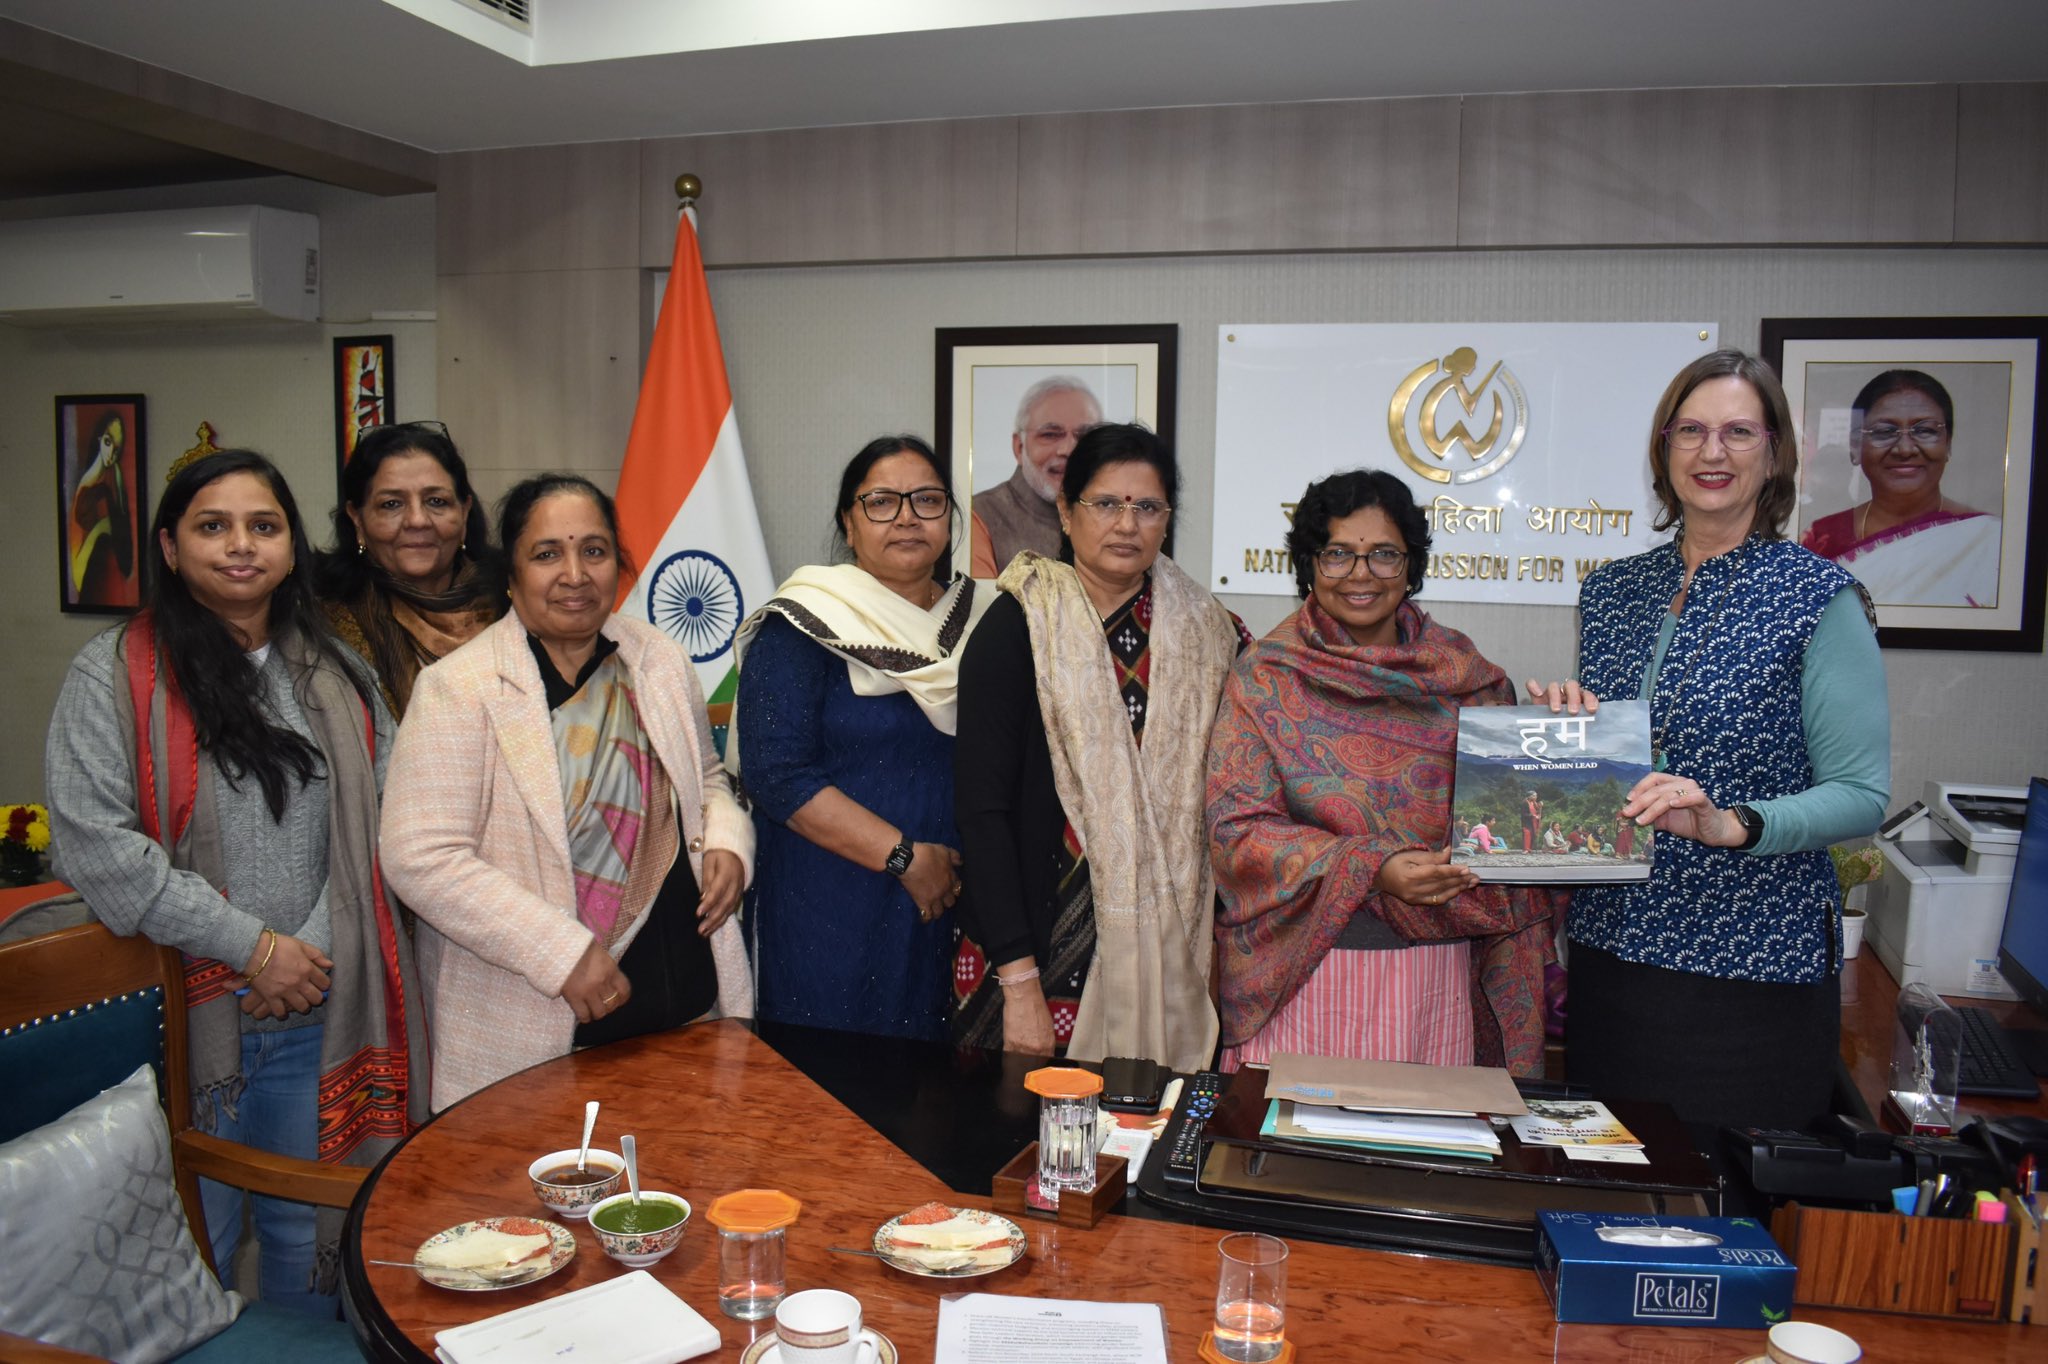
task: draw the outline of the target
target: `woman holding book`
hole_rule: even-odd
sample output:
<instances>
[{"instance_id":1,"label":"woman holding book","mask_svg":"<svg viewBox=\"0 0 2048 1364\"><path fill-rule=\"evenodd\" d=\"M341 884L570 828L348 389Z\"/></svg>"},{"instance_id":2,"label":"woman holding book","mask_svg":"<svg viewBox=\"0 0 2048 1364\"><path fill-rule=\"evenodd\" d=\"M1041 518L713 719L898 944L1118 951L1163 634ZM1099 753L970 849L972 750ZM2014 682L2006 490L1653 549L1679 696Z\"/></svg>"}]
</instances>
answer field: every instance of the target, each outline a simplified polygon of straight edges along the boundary
<instances>
[{"instance_id":1,"label":"woman holding book","mask_svg":"<svg viewBox=\"0 0 2048 1364\"><path fill-rule=\"evenodd\" d=\"M1542 1073L1542 967L1552 958L1552 894L1480 883L1476 872L1449 861L1450 794L1460 707L1513 702L1512 685L1466 638L1416 608L1430 544L1428 521L1398 477L1358 470L1312 483L1298 504L1287 541L1303 605L1241 658L1227 686L1209 748L1207 823L1221 900L1217 928L1224 1067L1264 1061L1283 1051L1441 1064L1503 1064L1520 1074ZM1481 846L1496 841L1482 822L1469 832Z\"/></svg>"},{"instance_id":2,"label":"woman holding book","mask_svg":"<svg viewBox=\"0 0 2048 1364\"><path fill-rule=\"evenodd\" d=\"M1649 701L1655 770L1630 791L1620 817L1659 832L1649 880L1580 888L1569 915L1571 995L1567 1040L1571 1078L1603 1097L1663 1100L1690 1121L1797 1129L1829 1107L1839 1035L1840 900L1826 846L1873 831L1888 801L1890 716L1868 598L1848 572L1783 537L1796 492L1797 445L1789 407L1773 372L1753 356L1722 350L1691 363L1667 387L1653 419L1648 462L1661 510L1655 529L1679 528L1673 542L1600 568L1582 586L1579 680L1530 690L1555 709L1595 709L1596 695Z\"/></svg>"}]
</instances>

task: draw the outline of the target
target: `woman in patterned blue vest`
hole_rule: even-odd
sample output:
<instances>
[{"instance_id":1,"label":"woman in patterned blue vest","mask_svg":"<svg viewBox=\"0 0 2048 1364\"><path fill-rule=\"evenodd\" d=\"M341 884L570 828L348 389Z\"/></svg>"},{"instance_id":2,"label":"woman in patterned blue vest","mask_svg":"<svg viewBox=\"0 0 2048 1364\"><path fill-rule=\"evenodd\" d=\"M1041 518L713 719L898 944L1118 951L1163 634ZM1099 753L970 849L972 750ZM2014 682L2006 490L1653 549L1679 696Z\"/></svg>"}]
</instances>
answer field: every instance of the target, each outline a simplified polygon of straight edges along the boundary
<instances>
[{"instance_id":1,"label":"woman in patterned blue vest","mask_svg":"<svg viewBox=\"0 0 2048 1364\"><path fill-rule=\"evenodd\" d=\"M1778 379L1758 358L1723 350L1691 363L1666 387L1653 423L1648 460L1661 511L1655 529L1678 528L1673 542L1601 568L1583 585L1578 682L1530 687L1535 699L1575 710L1601 696L1649 700L1656 770L1631 791L1620 815L1658 833L1649 881L1576 891L1569 919L1571 994L1567 1037L1568 1075L1603 1097L1662 1100L1689 1121L1798 1129L1830 1107L1839 1036L1840 901L1826 846L1874 830L1889 799L1889 711L1868 596L1846 571L1783 538L1796 495L1796 431Z\"/></svg>"}]
</instances>

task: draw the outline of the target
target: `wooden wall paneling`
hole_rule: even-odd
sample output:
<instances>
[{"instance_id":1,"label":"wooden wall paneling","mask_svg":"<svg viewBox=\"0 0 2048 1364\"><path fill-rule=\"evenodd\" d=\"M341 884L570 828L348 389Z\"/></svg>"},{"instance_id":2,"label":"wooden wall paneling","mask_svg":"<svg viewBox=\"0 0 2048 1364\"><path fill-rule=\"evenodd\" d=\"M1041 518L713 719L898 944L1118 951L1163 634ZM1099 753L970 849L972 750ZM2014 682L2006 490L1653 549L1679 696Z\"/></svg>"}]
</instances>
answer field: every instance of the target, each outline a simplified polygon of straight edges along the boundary
<instances>
[{"instance_id":1,"label":"wooden wall paneling","mask_svg":"<svg viewBox=\"0 0 2048 1364\"><path fill-rule=\"evenodd\" d=\"M639 154L636 142L619 141L452 153L441 156L437 241L438 271L443 275L632 267L638 261Z\"/></svg>"},{"instance_id":2,"label":"wooden wall paneling","mask_svg":"<svg viewBox=\"0 0 2048 1364\"><path fill-rule=\"evenodd\" d=\"M666 268L671 261L677 204L672 183L683 172L695 172L704 183L699 218L706 264L716 266L1005 257L1015 254L1017 120L986 118L679 137L644 141L641 145L640 262L649 268Z\"/></svg>"},{"instance_id":3,"label":"wooden wall paneling","mask_svg":"<svg viewBox=\"0 0 2048 1364\"><path fill-rule=\"evenodd\" d=\"M627 269L444 276L440 281L439 406L471 465L483 470L571 469L592 475L618 468L631 424L641 369L639 322L642 274L636 267Z\"/></svg>"},{"instance_id":4,"label":"wooden wall paneling","mask_svg":"<svg viewBox=\"0 0 2048 1364\"><path fill-rule=\"evenodd\" d=\"M1459 245L1469 247L1529 246L1948 243L1954 237L1956 86L1932 85L1673 90L1466 97L1460 159Z\"/></svg>"},{"instance_id":5,"label":"wooden wall paneling","mask_svg":"<svg viewBox=\"0 0 2048 1364\"><path fill-rule=\"evenodd\" d=\"M1448 247L1455 244L1459 109L1456 98L1422 98L1164 109L1032 117L1019 120L1019 255L1067 255Z\"/></svg>"},{"instance_id":6,"label":"wooden wall paneling","mask_svg":"<svg viewBox=\"0 0 2048 1364\"><path fill-rule=\"evenodd\" d=\"M1958 153L1955 238L1958 243L2048 243L2048 83L1976 84L1960 87L1957 135Z\"/></svg>"}]
</instances>

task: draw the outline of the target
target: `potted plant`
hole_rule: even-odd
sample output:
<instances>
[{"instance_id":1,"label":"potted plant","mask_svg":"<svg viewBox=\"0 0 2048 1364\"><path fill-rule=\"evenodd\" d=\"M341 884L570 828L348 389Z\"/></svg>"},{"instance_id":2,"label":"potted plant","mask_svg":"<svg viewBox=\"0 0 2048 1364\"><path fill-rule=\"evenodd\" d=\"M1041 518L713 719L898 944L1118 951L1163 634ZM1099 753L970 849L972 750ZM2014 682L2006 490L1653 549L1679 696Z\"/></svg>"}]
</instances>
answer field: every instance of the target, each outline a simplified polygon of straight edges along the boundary
<instances>
[{"instance_id":1,"label":"potted plant","mask_svg":"<svg viewBox=\"0 0 2048 1364\"><path fill-rule=\"evenodd\" d=\"M1832 845L1828 850L1836 873L1842 909L1844 960L1853 959L1860 951L1866 923L1866 912L1860 905L1852 906L1848 903L1849 892L1856 887L1878 879L1883 869L1883 856L1872 843Z\"/></svg>"},{"instance_id":2,"label":"potted plant","mask_svg":"<svg viewBox=\"0 0 2048 1364\"><path fill-rule=\"evenodd\" d=\"M48 879L44 867L44 854L50 843L49 815L44 806L30 803L0 806L0 885L19 886L35 884Z\"/></svg>"}]
</instances>

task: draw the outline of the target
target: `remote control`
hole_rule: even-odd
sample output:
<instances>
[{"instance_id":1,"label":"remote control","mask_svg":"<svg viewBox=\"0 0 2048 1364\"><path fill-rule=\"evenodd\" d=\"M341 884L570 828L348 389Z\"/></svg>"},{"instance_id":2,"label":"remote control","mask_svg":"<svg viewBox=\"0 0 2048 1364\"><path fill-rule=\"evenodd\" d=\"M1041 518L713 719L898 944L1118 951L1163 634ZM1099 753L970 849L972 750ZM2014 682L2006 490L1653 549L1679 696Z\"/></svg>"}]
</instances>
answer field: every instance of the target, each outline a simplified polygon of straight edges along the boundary
<instances>
[{"instance_id":1,"label":"remote control","mask_svg":"<svg viewBox=\"0 0 2048 1364\"><path fill-rule=\"evenodd\" d=\"M1218 1072L1206 1071L1193 1075L1186 1081L1170 1125L1160 1178L1169 1185L1191 1187L1195 1184L1200 1153L1200 1131L1212 1115L1227 1078Z\"/></svg>"}]
</instances>

